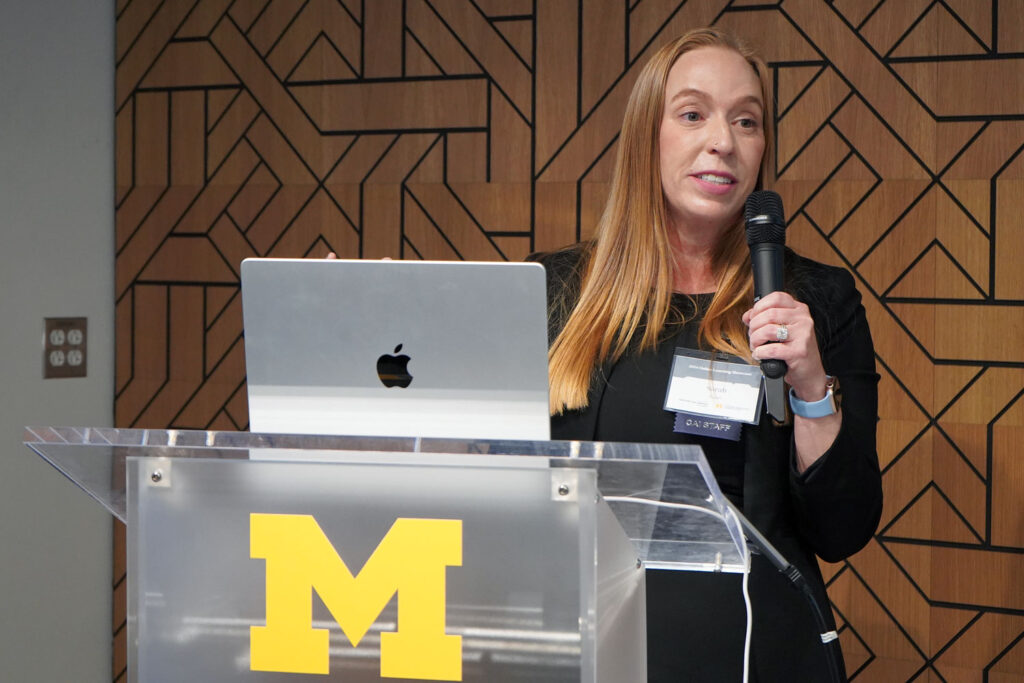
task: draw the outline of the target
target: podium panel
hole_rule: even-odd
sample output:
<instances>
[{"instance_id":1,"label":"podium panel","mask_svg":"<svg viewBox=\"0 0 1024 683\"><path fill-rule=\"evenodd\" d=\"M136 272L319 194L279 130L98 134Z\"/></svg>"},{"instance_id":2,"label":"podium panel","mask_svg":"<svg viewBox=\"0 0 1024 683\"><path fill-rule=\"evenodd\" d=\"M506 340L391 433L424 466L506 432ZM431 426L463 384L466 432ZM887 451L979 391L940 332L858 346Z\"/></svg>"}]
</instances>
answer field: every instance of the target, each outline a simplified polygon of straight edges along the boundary
<instances>
[{"instance_id":1,"label":"podium panel","mask_svg":"<svg viewBox=\"0 0 1024 683\"><path fill-rule=\"evenodd\" d=\"M129 559L137 656L131 666L134 681L283 681L281 674L320 674L319 679L358 682L389 678L504 682L594 680L584 663L594 657L593 635L579 628L596 611L596 477L593 471L551 470L541 461L513 467L492 466L191 460L164 462L132 457L128 463L128 525L133 551ZM633 552L616 562L633 568L635 583L643 580Z\"/></svg>"}]
</instances>

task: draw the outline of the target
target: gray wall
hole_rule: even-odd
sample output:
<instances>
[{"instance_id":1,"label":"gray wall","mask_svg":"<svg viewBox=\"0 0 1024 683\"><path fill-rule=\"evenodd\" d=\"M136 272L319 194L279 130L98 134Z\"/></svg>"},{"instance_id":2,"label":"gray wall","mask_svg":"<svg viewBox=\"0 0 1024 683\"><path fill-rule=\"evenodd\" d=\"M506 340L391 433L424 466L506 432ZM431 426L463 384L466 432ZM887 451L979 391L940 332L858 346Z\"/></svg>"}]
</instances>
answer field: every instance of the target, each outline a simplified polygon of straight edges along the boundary
<instances>
[{"instance_id":1,"label":"gray wall","mask_svg":"<svg viewBox=\"0 0 1024 683\"><path fill-rule=\"evenodd\" d=\"M34 0L0 3L0 679L7 681L111 681L111 516L21 444L23 425L111 425L113 417L113 117L114 3L91 0ZM89 320L88 378L42 380L43 317L87 316Z\"/></svg>"}]
</instances>

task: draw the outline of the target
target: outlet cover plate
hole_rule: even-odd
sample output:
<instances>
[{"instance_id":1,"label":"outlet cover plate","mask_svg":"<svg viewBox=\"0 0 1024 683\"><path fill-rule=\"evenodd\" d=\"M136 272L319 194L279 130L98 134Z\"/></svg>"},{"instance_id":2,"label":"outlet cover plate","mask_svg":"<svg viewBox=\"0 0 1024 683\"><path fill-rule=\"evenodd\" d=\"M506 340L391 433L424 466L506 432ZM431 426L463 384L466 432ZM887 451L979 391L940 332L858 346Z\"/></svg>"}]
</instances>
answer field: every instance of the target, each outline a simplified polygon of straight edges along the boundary
<instances>
[{"instance_id":1,"label":"outlet cover plate","mask_svg":"<svg viewBox=\"0 0 1024 683\"><path fill-rule=\"evenodd\" d=\"M73 318L44 318L45 334L43 347L43 378L85 377L87 369L87 317L75 317Z\"/></svg>"}]
</instances>

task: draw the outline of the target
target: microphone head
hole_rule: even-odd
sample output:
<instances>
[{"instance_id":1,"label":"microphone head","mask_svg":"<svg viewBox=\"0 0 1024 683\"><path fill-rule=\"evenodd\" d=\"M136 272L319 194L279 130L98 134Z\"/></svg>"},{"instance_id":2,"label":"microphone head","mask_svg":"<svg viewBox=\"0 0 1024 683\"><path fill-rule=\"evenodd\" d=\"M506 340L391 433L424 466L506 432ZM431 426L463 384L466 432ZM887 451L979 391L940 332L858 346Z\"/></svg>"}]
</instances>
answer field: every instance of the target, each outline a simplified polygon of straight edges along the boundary
<instances>
[{"instance_id":1,"label":"microphone head","mask_svg":"<svg viewBox=\"0 0 1024 683\"><path fill-rule=\"evenodd\" d=\"M775 192L768 190L751 192L746 201L744 214L746 223L747 241L749 245L765 243L785 244L785 222L783 205L781 197Z\"/></svg>"}]
</instances>

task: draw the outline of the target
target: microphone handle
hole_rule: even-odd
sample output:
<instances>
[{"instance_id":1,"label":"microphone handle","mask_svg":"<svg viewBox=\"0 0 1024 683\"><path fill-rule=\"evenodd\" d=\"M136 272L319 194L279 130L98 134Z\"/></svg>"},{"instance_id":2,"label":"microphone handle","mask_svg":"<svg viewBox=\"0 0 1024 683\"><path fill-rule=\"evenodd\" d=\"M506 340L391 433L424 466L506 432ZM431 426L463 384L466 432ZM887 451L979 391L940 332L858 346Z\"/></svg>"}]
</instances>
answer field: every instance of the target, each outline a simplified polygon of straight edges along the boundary
<instances>
[{"instance_id":1,"label":"microphone handle","mask_svg":"<svg viewBox=\"0 0 1024 683\"><path fill-rule=\"evenodd\" d=\"M755 301L772 292L781 290L783 283L783 263L784 245L771 242L764 242L750 245L751 257L754 279ZM777 379L783 377L788 369L785 361L774 359L765 359L760 364L763 374L770 379Z\"/></svg>"},{"instance_id":2,"label":"microphone handle","mask_svg":"<svg viewBox=\"0 0 1024 683\"><path fill-rule=\"evenodd\" d=\"M777 379L783 377L789 369L785 361L776 359L767 359L761 361L760 365L764 376L770 379Z\"/></svg>"}]
</instances>

